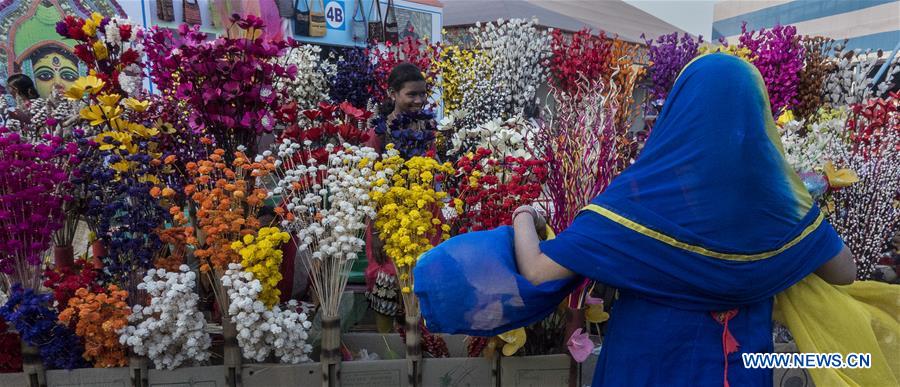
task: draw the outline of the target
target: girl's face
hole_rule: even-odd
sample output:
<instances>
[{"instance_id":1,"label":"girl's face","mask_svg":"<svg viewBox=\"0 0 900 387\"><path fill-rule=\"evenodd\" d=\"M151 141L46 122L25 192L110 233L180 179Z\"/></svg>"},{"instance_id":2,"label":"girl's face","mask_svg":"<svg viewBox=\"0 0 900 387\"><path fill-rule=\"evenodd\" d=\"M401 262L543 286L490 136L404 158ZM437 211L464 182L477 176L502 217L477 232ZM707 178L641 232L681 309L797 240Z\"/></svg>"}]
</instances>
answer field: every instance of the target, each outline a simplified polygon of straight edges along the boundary
<instances>
[{"instance_id":1,"label":"girl's face","mask_svg":"<svg viewBox=\"0 0 900 387\"><path fill-rule=\"evenodd\" d=\"M426 87L426 83L423 81L410 81L404 83L402 89L395 91L391 91L391 96L394 101L394 111L399 113L419 110L423 107L427 100Z\"/></svg>"}]
</instances>

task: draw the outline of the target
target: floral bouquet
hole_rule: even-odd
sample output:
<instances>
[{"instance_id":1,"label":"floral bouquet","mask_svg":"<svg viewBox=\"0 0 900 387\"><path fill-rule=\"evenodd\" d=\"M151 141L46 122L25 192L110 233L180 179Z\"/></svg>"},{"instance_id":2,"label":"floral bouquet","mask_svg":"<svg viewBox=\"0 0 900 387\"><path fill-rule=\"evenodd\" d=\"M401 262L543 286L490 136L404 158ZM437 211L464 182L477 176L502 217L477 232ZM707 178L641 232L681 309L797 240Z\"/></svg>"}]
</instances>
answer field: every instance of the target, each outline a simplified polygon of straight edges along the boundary
<instances>
[{"instance_id":1,"label":"floral bouquet","mask_svg":"<svg viewBox=\"0 0 900 387\"><path fill-rule=\"evenodd\" d=\"M127 325L131 309L126 302L127 291L121 290L115 285L110 285L103 291L94 293L84 288L78 289L73 297L69 299L67 308L58 315L61 322L75 326L75 332L84 342L84 358L93 362L97 368L116 367L124 367L128 364L125 347L120 343L118 332Z\"/></svg>"},{"instance_id":2,"label":"floral bouquet","mask_svg":"<svg viewBox=\"0 0 900 387\"><path fill-rule=\"evenodd\" d=\"M452 114L439 122L438 132L449 134L450 139L445 154L452 160L457 160L469 153L481 148L491 151L494 157L503 158L507 156L526 158L532 158L531 150L536 146L533 142L536 130L535 126L521 116L515 116L506 120L498 118L479 124L477 127L469 129L460 125L461 121Z\"/></svg>"},{"instance_id":3,"label":"floral bouquet","mask_svg":"<svg viewBox=\"0 0 900 387\"><path fill-rule=\"evenodd\" d=\"M56 32L64 38L72 39L78 42L74 48L74 53L102 83L102 91L110 94L137 95L141 92L142 82L140 59L144 53L142 44L135 39L139 29L120 19L106 17L94 12L89 18L79 18L70 15L56 25ZM83 90L76 89L71 91L72 99L80 100L81 96L76 93Z\"/></svg>"},{"instance_id":4,"label":"floral bouquet","mask_svg":"<svg viewBox=\"0 0 900 387\"><path fill-rule=\"evenodd\" d=\"M275 209L282 217L282 225L297 241L299 250L305 252L303 261L308 267L312 280L313 289L322 306L323 316L337 319L341 296L354 261L364 245L363 237L368 219L374 218L375 212L369 197L369 189L373 182L373 169L378 156L372 148L360 148L346 143L341 150L331 145L326 146L328 157L325 163L320 164L314 157L303 163L296 162L295 154L302 148L290 140L285 140L279 145L277 155L282 162L275 173L270 175L273 179L274 193L282 198L284 206Z\"/></svg>"},{"instance_id":5,"label":"floral bouquet","mask_svg":"<svg viewBox=\"0 0 900 387\"><path fill-rule=\"evenodd\" d=\"M436 139L437 131L433 112L425 110L402 113L387 123L387 117L380 116L373 121L375 135L382 137L385 144L391 143L402 158L409 158L426 155L426 153L433 153L433 147Z\"/></svg>"},{"instance_id":6,"label":"floral bouquet","mask_svg":"<svg viewBox=\"0 0 900 387\"><path fill-rule=\"evenodd\" d=\"M538 200L542 193L542 184L546 179L549 172L543 160L531 158L507 156L494 156L490 150L480 148L473 153L468 154L459 159L456 164L456 174L448 181L447 188L449 196L453 198L453 209L456 215L451 217L451 235L462 234L471 231L489 230L502 225L511 225L511 214L519 206L533 203Z\"/></svg>"},{"instance_id":7,"label":"floral bouquet","mask_svg":"<svg viewBox=\"0 0 900 387\"><path fill-rule=\"evenodd\" d=\"M330 82L337 73L338 68L336 64L322 57L321 48L316 45L304 44L290 49L280 60L281 66L288 68L292 66L297 67L296 76L292 78L282 77L276 80L275 87L285 98L286 102L295 104L301 110L314 109L320 101L328 100Z\"/></svg>"},{"instance_id":8,"label":"floral bouquet","mask_svg":"<svg viewBox=\"0 0 900 387\"><path fill-rule=\"evenodd\" d=\"M39 293L33 288L23 288L21 284L16 284L11 287L8 300L0 309L0 316L17 330L23 343L38 349L41 362L47 367L53 369L70 369L90 366L81 355L86 351L79 338L72 329L59 323L57 312L52 306L53 295L46 293Z\"/></svg>"},{"instance_id":9,"label":"floral bouquet","mask_svg":"<svg viewBox=\"0 0 900 387\"><path fill-rule=\"evenodd\" d=\"M29 289L40 289L43 257L51 243L51 235L64 225L63 207L65 202L71 199L67 192L69 185L68 163L72 162L75 154L75 143L64 143L60 137L45 136L47 143L39 144L29 143L18 134L0 126L0 269L6 276L8 286L17 283Z\"/></svg>"},{"instance_id":10,"label":"floral bouquet","mask_svg":"<svg viewBox=\"0 0 900 387\"><path fill-rule=\"evenodd\" d=\"M599 35L593 35L589 29L583 29L569 35L557 29L551 33L551 44L552 56L548 59L551 78L556 88L565 93L572 93L577 91L578 83L585 79L597 79L608 77L610 70L609 63L612 59L612 43L602 31Z\"/></svg>"},{"instance_id":11,"label":"floral bouquet","mask_svg":"<svg viewBox=\"0 0 900 387\"><path fill-rule=\"evenodd\" d=\"M242 16L234 14L230 20L230 25L225 27L226 35L210 41L197 25L190 27L183 24L178 29L179 38L175 38L172 30L156 27L149 30L144 41L148 53L151 79L165 95L172 94L184 101L189 115L188 122L192 130L203 130L215 139L217 147L228 150L225 157L230 159L239 146L247 146L254 150L259 135L271 132L276 124L275 113L285 99L277 85L280 80L296 76L296 65L284 65L278 61L287 50L297 45L295 41L268 40L263 33L264 25L262 20L252 15Z\"/></svg>"},{"instance_id":12,"label":"floral bouquet","mask_svg":"<svg viewBox=\"0 0 900 387\"><path fill-rule=\"evenodd\" d=\"M805 52L795 27L779 25L767 30L753 31L747 31L746 22L742 25L742 33L739 38L740 47L749 49L755 59L752 63L758 68L764 79L768 92L773 116L778 116L784 110L792 110L799 102L797 96L801 70L804 66Z\"/></svg>"},{"instance_id":13,"label":"floral bouquet","mask_svg":"<svg viewBox=\"0 0 900 387\"><path fill-rule=\"evenodd\" d=\"M327 162L330 152L326 150L327 145L338 146L345 144L358 145L368 140L368 120L374 113L354 107L351 103L345 101L336 105L320 102L315 109L305 110L299 115L294 104L283 106L280 112L283 116L285 121L292 123L279 137L279 141L290 140L296 151L292 155L297 162L304 163L311 158L315 159L321 164Z\"/></svg>"},{"instance_id":14,"label":"floral bouquet","mask_svg":"<svg viewBox=\"0 0 900 387\"><path fill-rule=\"evenodd\" d=\"M846 242L857 261L859 279L869 279L875 271L875 266L884 254L885 247L900 223L900 215L896 203L900 189L900 94L893 92L886 98L871 99L861 104L852 105L847 124L851 139L847 151L834 163L857 173L859 181L832 193L825 207L834 209L829 215L829 221ZM833 170L825 172L830 182L838 177Z\"/></svg>"},{"instance_id":15,"label":"floral bouquet","mask_svg":"<svg viewBox=\"0 0 900 387\"><path fill-rule=\"evenodd\" d=\"M535 18L531 20L517 19L504 20L500 19L496 22L486 23L483 27L479 22L470 31L477 44L477 48L486 52L490 58L490 86L493 91L503 97L503 113L509 116L531 112L537 103L536 96L537 90L547 79L547 68L544 64L551 54L551 39L546 31L538 29ZM488 119L499 115L491 115Z\"/></svg>"},{"instance_id":16,"label":"floral bouquet","mask_svg":"<svg viewBox=\"0 0 900 387\"><path fill-rule=\"evenodd\" d=\"M373 65L365 49L359 48L347 48L336 61L337 71L331 81L329 89L329 98L334 103L340 103L346 101L358 108L367 108L373 98L369 90L370 85L376 83L373 73Z\"/></svg>"},{"instance_id":17,"label":"floral bouquet","mask_svg":"<svg viewBox=\"0 0 900 387\"><path fill-rule=\"evenodd\" d=\"M677 76L680 72L692 59L698 55L698 49L702 41L702 36L695 39L686 32L680 39L677 33L659 36L655 41L651 39L645 40L648 50L648 57L649 65L647 73L649 80L647 102L645 106L645 114L654 118L661 110L668 93L674 85Z\"/></svg>"},{"instance_id":18,"label":"floral bouquet","mask_svg":"<svg viewBox=\"0 0 900 387\"><path fill-rule=\"evenodd\" d=\"M194 290L196 286L196 273L190 270L187 265L182 265L178 271L170 272L163 269L149 269L139 287L149 295L149 301L146 305L138 304L133 306L132 313L128 318L128 324L119 331L119 342L127 346L136 354L149 357L157 369L173 369L188 361L197 363L209 360L211 340L206 331L206 320L198 309L199 297Z\"/></svg>"},{"instance_id":19,"label":"floral bouquet","mask_svg":"<svg viewBox=\"0 0 900 387\"><path fill-rule=\"evenodd\" d=\"M390 144L382 161L375 164L376 180L373 184L370 196L377 205L375 228L382 237L386 254L391 258L397 269L401 292L407 316L418 316L418 303L411 290L413 285L412 270L419 256L441 241L449 238L450 225L444 223L440 215L447 193L435 190L435 184L446 180L447 175L454 173L451 163L442 164L432 158L416 156L406 160L400 156L400 152Z\"/></svg>"}]
</instances>

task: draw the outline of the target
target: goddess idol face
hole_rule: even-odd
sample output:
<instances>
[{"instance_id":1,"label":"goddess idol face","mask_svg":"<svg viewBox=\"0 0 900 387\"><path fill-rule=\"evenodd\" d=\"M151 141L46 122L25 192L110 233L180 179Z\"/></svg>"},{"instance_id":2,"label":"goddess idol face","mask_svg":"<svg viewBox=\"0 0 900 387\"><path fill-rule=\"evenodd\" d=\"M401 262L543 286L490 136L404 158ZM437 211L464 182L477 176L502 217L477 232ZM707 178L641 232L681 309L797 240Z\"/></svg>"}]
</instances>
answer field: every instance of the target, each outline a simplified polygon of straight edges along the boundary
<instances>
[{"instance_id":1,"label":"goddess idol face","mask_svg":"<svg viewBox=\"0 0 900 387\"><path fill-rule=\"evenodd\" d=\"M70 87L74 81L78 78L78 68L76 62L71 58L59 52L53 51L47 53L42 53L38 52L32 57L33 61L33 72L35 85L39 95L43 98L50 96L52 91L56 89L62 92Z\"/></svg>"}]
</instances>

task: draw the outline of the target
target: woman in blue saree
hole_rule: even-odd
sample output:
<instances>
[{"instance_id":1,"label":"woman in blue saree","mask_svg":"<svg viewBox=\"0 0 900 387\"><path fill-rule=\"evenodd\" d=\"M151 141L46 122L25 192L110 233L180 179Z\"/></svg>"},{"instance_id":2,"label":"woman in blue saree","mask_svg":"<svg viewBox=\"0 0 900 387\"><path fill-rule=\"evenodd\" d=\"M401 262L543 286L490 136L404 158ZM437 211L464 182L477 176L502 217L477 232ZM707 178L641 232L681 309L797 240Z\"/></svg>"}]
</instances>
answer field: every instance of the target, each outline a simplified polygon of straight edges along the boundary
<instances>
[{"instance_id":1,"label":"woman in blue saree","mask_svg":"<svg viewBox=\"0 0 900 387\"><path fill-rule=\"evenodd\" d=\"M830 283L852 283L857 271L850 252L816 206L800 179L785 161L762 78L753 65L727 54L709 54L694 60L680 73L640 157L587 206L567 229L551 240L541 242L535 230L536 211L526 206L513 213L513 226L452 238L421 257L414 274L423 315L431 331L489 336L538 321L550 313L573 285L576 274L619 288L593 381L593 386L715 386L772 386L772 369L744 369L740 353L772 352L772 297L814 272Z\"/></svg>"}]
</instances>

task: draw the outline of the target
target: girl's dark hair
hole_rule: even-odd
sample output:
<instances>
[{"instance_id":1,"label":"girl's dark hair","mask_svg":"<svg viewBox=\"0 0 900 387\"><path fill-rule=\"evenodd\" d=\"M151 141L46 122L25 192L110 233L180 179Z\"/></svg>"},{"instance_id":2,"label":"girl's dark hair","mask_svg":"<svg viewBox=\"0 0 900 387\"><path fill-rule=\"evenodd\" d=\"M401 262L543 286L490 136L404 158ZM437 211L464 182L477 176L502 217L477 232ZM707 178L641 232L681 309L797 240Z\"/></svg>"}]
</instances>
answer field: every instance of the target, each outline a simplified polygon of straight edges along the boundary
<instances>
[{"instance_id":1,"label":"girl's dark hair","mask_svg":"<svg viewBox=\"0 0 900 387\"><path fill-rule=\"evenodd\" d=\"M405 83L410 82L425 81L422 71L414 64L407 62L402 62L404 63L397 64L391 71L388 77L387 82L389 90L398 91L402 89ZM389 115L394 109L394 102L386 98L379 106L379 114L384 115Z\"/></svg>"},{"instance_id":2,"label":"girl's dark hair","mask_svg":"<svg viewBox=\"0 0 900 387\"><path fill-rule=\"evenodd\" d=\"M35 99L39 98L37 90L31 78L23 74L15 74L7 78L7 86L12 89L15 89L18 94L27 99Z\"/></svg>"}]
</instances>

